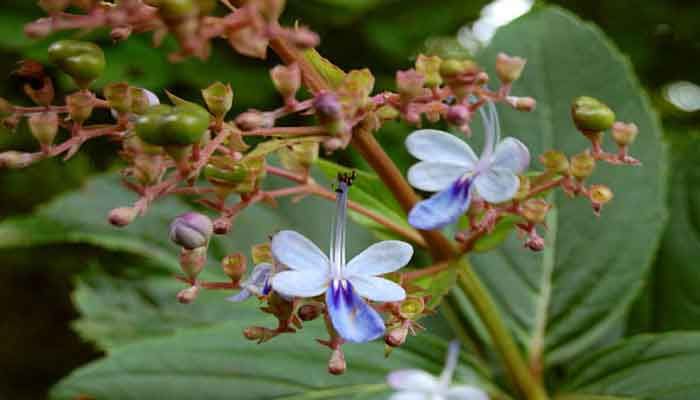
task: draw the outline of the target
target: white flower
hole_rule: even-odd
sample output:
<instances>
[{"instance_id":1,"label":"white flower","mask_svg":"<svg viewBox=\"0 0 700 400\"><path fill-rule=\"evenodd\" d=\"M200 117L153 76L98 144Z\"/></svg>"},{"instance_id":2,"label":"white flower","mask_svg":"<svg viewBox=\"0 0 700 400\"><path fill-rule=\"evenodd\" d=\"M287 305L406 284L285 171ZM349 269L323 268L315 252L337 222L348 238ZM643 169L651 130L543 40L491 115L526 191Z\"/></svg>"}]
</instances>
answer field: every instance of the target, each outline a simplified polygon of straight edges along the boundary
<instances>
[{"instance_id":1,"label":"white flower","mask_svg":"<svg viewBox=\"0 0 700 400\"><path fill-rule=\"evenodd\" d=\"M530 158L529 150L523 143L512 137L499 141L500 129L497 112L493 103L488 102L489 114L480 108L486 131L486 141L481 155L479 159L469 145L449 133L437 130L426 129L413 132L406 140L406 147L410 153L421 161L410 168L408 172L408 180L412 186L422 190L438 193L426 200L420 202L409 212L409 223L416 228L429 230L443 227L456 221L469 207L473 189L487 202L498 203L510 200L517 192L519 185L517 174L525 170L529 164Z\"/></svg>"},{"instance_id":2,"label":"white flower","mask_svg":"<svg viewBox=\"0 0 700 400\"><path fill-rule=\"evenodd\" d=\"M488 400L488 395L482 390L472 386L464 385L450 385L451 379L458 362L459 344L456 342L451 342L449 348L445 368L439 378L424 371L415 369L400 370L392 372L388 375L387 380L388 385L398 391L390 396L389 400Z\"/></svg>"}]
</instances>

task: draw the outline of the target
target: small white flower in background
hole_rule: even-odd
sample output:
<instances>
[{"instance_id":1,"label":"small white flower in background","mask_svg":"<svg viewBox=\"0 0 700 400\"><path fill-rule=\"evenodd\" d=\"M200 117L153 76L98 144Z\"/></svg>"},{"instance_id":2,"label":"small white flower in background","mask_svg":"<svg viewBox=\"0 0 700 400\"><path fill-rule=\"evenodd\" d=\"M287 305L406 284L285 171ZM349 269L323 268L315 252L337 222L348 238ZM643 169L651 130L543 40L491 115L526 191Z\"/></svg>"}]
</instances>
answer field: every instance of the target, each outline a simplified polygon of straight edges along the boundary
<instances>
[{"instance_id":1,"label":"small white flower in background","mask_svg":"<svg viewBox=\"0 0 700 400\"><path fill-rule=\"evenodd\" d=\"M380 302L391 302L404 300L407 294L400 285L378 276L398 270L409 262L413 254L412 246L402 241L388 240L374 244L356 256L346 264L345 259L345 241L347 218L347 203L350 178L341 176L337 190L337 211L334 225L331 230L331 240L330 259L311 241L295 231L281 231L272 237L271 248L273 257L290 269L275 274L272 278L271 283L273 290L285 296L307 298L326 293L326 305L333 327L344 340L351 342L366 342L380 337L385 331L384 321L377 311L362 298Z\"/></svg>"},{"instance_id":2,"label":"small white flower in background","mask_svg":"<svg viewBox=\"0 0 700 400\"><path fill-rule=\"evenodd\" d=\"M481 108L479 109L485 126L485 145L479 159L468 144L451 134L443 131L427 129L418 130L409 135L406 140L406 147L410 153L421 161L410 168L408 172L408 180L412 186L422 190L438 193L429 198L418 203L409 214L409 223L416 228L429 230L441 228L455 221L468 210L474 188L484 200L490 203L498 203L510 200L517 192L520 183L517 175L526 169L529 164L530 156L528 148L517 139L510 137L500 141L500 126L495 106L488 101L488 113Z\"/></svg>"},{"instance_id":3,"label":"small white flower in background","mask_svg":"<svg viewBox=\"0 0 700 400\"><path fill-rule=\"evenodd\" d=\"M392 394L389 400L488 400L489 398L486 392L473 386L465 385L450 385L452 377L458 363L459 345L456 341L452 341L449 346L445 368L440 376L436 377L422 370L412 369L400 370L392 372L387 376L387 384L398 392Z\"/></svg>"}]
</instances>

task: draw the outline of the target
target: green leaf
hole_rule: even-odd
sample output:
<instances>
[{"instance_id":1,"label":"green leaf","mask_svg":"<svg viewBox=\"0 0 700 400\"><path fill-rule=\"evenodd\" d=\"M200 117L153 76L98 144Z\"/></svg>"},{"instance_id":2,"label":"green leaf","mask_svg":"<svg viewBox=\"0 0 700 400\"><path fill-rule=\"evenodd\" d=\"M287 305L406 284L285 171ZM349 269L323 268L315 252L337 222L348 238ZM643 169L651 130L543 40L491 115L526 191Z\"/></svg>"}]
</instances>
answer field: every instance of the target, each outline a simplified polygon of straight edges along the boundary
<instances>
[{"instance_id":1,"label":"green leaf","mask_svg":"<svg viewBox=\"0 0 700 400\"><path fill-rule=\"evenodd\" d=\"M309 62L331 87L336 88L340 86L344 81L346 75L344 71L322 56L319 52L314 49L310 49L305 51L303 54L304 58Z\"/></svg>"},{"instance_id":2,"label":"green leaf","mask_svg":"<svg viewBox=\"0 0 700 400\"><path fill-rule=\"evenodd\" d=\"M624 399L635 398L649 400L681 400L700 398L700 376L697 372L700 367L700 334L687 332L636 336L617 345L597 352L574 364L564 389L565 393L571 392ZM588 397L571 397L567 395L556 399L588 399ZM591 399L607 399L607 397L592 397Z\"/></svg>"},{"instance_id":3,"label":"green leaf","mask_svg":"<svg viewBox=\"0 0 700 400\"><path fill-rule=\"evenodd\" d=\"M325 337L322 321L307 323L303 330L295 334L281 336L261 345L242 339L241 331L252 322L239 320L204 329L189 329L170 337L148 340L118 348L106 358L81 368L56 386L52 392L51 398L58 400L75 398L82 394L103 400L130 400L160 397L174 400L195 398L253 400L277 398L294 399L327 399L350 398L355 399L386 398L388 392L384 380L389 371L401 368L419 368L438 374L442 367L445 343L425 335L408 341L406 346L395 350L388 359L383 359L383 347L381 343L344 346L349 371L345 375L335 377L328 374L325 367L330 352L312 339ZM484 378L471 366L469 357L463 356L456 375L457 381L484 384Z\"/></svg>"},{"instance_id":4,"label":"green leaf","mask_svg":"<svg viewBox=\"0 0 700 400\"><path fill-rule=\"evenodd\" d=\"M586 199L568 199L560 190L549 197L556 206L548 217L545 237L548 247L540 254L527 251L515 235L511 235L498 250L475 255L472 260L481 278L488 287L512 330L528 352L536 355L543 345L545 361L549 364L561 363L584 352L603 338L623 316L640 289L655 254L666 216L664 204L665 182L665 151L658 122L628 63L598 29L557 8L545 8L527 15L498 31L490 46L480 58L482 65L492 66L499 51L528 58L522 78L513 86L513 94L533 96L538 102L537 110L527 115L499 105L504 135L517 137L529 146L533 160L546 149L555 148L571 155L581 151L588 145L586 138L576 131L570 118L569 104L578 95L589 95L603 100L615 110L620 120L633 121L640 127L640 135L631 148L632 154L643 161L642 167L622 167L599 164L589 182L609 185L615 193L615 199L605 207L600 218L594 218ZM605 146L615 149L612 141L607 136Z\"/></svg>"}]
</instances>

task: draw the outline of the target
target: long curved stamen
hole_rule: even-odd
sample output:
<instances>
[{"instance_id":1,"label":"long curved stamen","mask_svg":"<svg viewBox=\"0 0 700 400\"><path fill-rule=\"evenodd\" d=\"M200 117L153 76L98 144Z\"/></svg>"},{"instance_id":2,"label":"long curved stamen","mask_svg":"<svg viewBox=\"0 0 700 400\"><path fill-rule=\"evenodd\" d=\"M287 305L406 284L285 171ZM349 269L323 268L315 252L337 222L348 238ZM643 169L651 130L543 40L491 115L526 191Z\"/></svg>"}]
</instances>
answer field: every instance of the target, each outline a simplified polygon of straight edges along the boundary
<instances>
[{"instance_id":1,"label":"long curved stamen","mask_svg":"<svg viewBox=\"0 0 700 400\"><path fill-rule=\"evenodd\" d=\"M338 186L336 190L336 213L334 219L334 224L331 231L330 259L332 276L335 278L341 277L341 271L345 264L345 250L347 215L347 207L349 180L339 176Z\"/></svg>"},{"instance_id":2,"label":"long curved stamen","mask_svg":"<svg viewBox=\"0 0 700 400\"><path fill-rule=\"evenodd\" d=\"M459 349L459 342L455 340L449 343L448 352L445 367L440 377L440 384L445 387L447 387L452 379L453 374L457 366L458 361Z\"/></svg>"},{"instance_id":3,"label":"long curved stamen","mask_svg":"<svg viewBox=\"0 0 700 400\"><path fill-rule=\"evenodd\" d=\"M484 160L489 158L493 152L496 145L500 139L500 124L497 111L495 106L492 101L487 101L486 105L488 108L488 113L482 106L479 110L484 125L485 133L485 142L480 159Z\"/></svg>"}]
</instances>

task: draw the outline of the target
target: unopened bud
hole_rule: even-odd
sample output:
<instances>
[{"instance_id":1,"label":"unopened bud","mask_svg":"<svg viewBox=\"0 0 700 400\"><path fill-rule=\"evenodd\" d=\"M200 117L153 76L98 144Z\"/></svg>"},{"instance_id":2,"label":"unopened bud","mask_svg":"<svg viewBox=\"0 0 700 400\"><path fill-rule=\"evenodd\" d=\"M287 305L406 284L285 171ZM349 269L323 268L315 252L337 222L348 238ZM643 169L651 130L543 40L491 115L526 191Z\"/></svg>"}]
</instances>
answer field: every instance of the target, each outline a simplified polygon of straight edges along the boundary
<instances>
[{"instance_id":1,"label":"unopened bud","mask_svg":"<svg viewBox=\"0 0 700 400\"><path fill-rule=\"evenodd\" d=\"M548 150L540 156L540 161L544 166L548 172L556 174L564 174L568 173L569 169L569 161L564 153L554 150Z\"/></svg>"},{"instance_id":2,"label":"unopened bud","mask_svg":"<svg viewBox=\"0 0 700 400\"><path fill-rule=\"evenodd\" d=\"M323 92L316 96L313 102L313 107L316 111L319 117L323 120L336 120L342 117L342 108L337 96L337 95L331 92Z\"/></svg>"},{"instance_id":3,"label":"unopened bud","mask_svg":"<svg viewBox=\"0 0 700 400\"><path fill-rule=\"evenodd\" d=\"M241 280L247 269L247 261L245 255L241 253L235 253L224 257L221 262L223 271L232 281L237 282Z\"/></svg>"},{"instance_id":4,"label":"unopened bud","mask_svg":"<svg viewBox=\"0 0 700 400\"><path fill-rule=\"evenodd\" d=\"M126 226L132 222L136 218L137 214L137 210L132 207L120 207L114 209L110 211L108 219L111 224L118 227L122 227Z\"/></svg>"},{"instance_id":5,"label":"unopened bud","mask_svg":"<svg viewBox=\"0 0 700 400\"><path fill-rule=\"evenodd\" d=\"M524 200L528 195L531 188L531 182L528 176L523 175L519 175L519 185L518 190L515 195L514 198L518 200Z\"/></svg>"},{"instance_id":6,"label":"unopened bud","mask_svg":"<svg viewBox=\"0 0 700 400\"><path fill-rule=\"evenodd\" d=\"M199 286L192 286L182 290L177 294L177 300L182 304L191 304L197 297L199 290Z\"/></svg>"},{"instance_id":7,"label":"unopened bud","mask_svg":"<svg viewBox=\"0 0 700 400\"><path fill-rule=\"evenodd\" d=\"M231 231L232 224L230 219L225 217L221 217L216 219L213 223L213 230L215 234L220 235L226 234Z\"/></svg>"},{"instance_id":8,"label":"unopened bud","mask_svg":"<svg viewBox=\"0 0 700 400\"><path fill-rule=\"evenodd\" d=\"M440 72L440 66L443 60L438 56L427 56L420 54L415 63L416 70L424 76L425 82L425 86L431 88L440 86L443 81Z\"/></svg>"},{"instance_id":9,"label":"unopened bud","mask_svg":"<svg viewBox=\"0 0 700 400\"><path fill-rule=\"evenodd\" d=\"M78 124L81 124L89 118L93 111L94 105L94 97L91 92L83 91L78 91L66 97L66 103L71 120L72 120Z\"/></svg>"},{"instance_id":10,"label":"unopened bud","mask_svg":"<svg viewBox=\"0 0 700 400\"><path fill-rule=\"evenodd\" d=\"M519 111L526 112L530 112L535 110L537 104L535 99L531 97L523 97L507 96L505 101L514 108Z\"/></svg>"},{"instance_id":11,"label":"unopened bud","mask_svg":"<svg viewBox=\"0 0 700 400\"><path fill-rule=\"evenodd\" d=\"M525 247L535 252L542 251L545 247L545 241L534 229L528 236L527 240L524 242Z\"/></svg>"},{"instance_id":12,"label":"unopened bud","mask_svg":"<svg viewBox=\"0 0 700 400\"><path fill-rule=\"evenodd\" d=\"M408 327L403 325L399 327L392 329L385 337L385 343L389 346L394 347L398 347L404 344L406 340L408 333Z\"/></svg>"},{"instance_id":13,"label":"unopened bud","mask_svg":"<svg viewBox=\"0 0 700 400\"><path fill-rule=\"evenodd\" d=\"M236 126L243 131L250 131L258 129L265 129L273 127L275 122L274 116L270 114L255 110L249 110L240 114L235 120Z\"/></svg>"},{"instance_id":14,"label":"unopened bud","mask_svg":"<svg viewBox=\"0 0 700 400\"><path fill-rule=\"evenodd\" d=\"M595 160L593 156L587 151L571 156L570 167L570 173L576 178L580 180L585 179L591 175L595 167Z\"/></svg>"},{"instance_id":15,"label":"unopened bud","mask_svg":"<svg viewBox=\"0 0 700 400\"><path fill-rule=\"evenodd\" d=\"M343 374L346 370L346 363L345 359L344 354L340 348L334 349L329 360L328 365L328 373L335 375L339 375Z\"/></svg>"},{"instance_id":16,"label":"unopened bud","mask_svg":"<svg viewBox=\"0 0 700 400\"><path fill-rule=\"evenodd\" d=\"M1 153L0 154L0 168L17 169L24 168L30 165L38 159L36 155L32 153L21 152L17 151L6 151Z\"/></svg>"},{"instance_id":17,"label":"unopened bud","mask_svg":"<svg viewBox=\"0 0 700 400\"><path fill-rule=\"evenodd\" d=\"M471 112L467 106L461 104L457 104L449 107L447 111L446 118L448 122L457 126L462 126L469 123L471 119Z\"/></svg>"},{"instance_id":18,"label":"unopened bud","mask_svg":"<svg viewBox=\"0 0 700 400\"><path fill-rule=\"evenodd\" d=\"M316 47L320 42L320 38L318 34L307 28L302 26L294 28L289 36L289 40L290 40L292 44L301 49L308 49Z\"/></svg>"},{"instance_id":19,"label":"unopened bud","mask_svg":"<svg viewBox=\"0 0 700 400\"><path fill-rule=\"evenodd\" d=\"M116 42L121 41L128 39L131 34L133 30L133 28L129 26L120 26L122 27L117 27L113 28L110 32L110 38L114 41Z\"/></svg>"},{"instance_id":20,"label":"unopened bud","mask_svg":"<svg viewBox=\"0 0 700 400\"><path fill-rule=\"evenodd\" d=\"M220 119L224 117L232 107L234 96L234 94L230 84L224 84L220 82L217 82L202 90L202 95L208 108L215 117Z\"/></svg>"},{"instance_id":21,"label":"unopened bud","mask_svg":"<svg viewBox=\"0 0 700 400\"><path fill-rule=\"evenodd\" d=\"M171 240L175 243L186 249L195 249L199 247L207 246L209 240L213 232L213 225L211 220L206 216L202 214L194 212L187 212L174 219L170 226L170 231L169 235Z\"/></svg>"},{"instance_id":22,"label":"unopened bud","mask_svg":"<svg viewBox=\"0 0 700 400\"><path fill-rule=\"evenodd\" d=\"M526 60L520 57L516 57L510 56L504 53L500 53L497 55L495 68L500 80L504 83L508 84L519 79L526 63Z\"/></svg>"},{"instance_id":23,"label":"unopened bud","mask_svg":"<svg viewBox=\"0 0 700 400\"><path fill-rule=\"evenodd\" d=\"M612 135L614 139L618 146L623 147L628 146L634 142L638 134L638 128L635 123L630 123L616 122L612 128Z\"/></svg>"},{"instance_id":24,"label":"unopened bud","mask_svg":"<svg viewBox=\"0 0 700 400\"><path fill-rule=\"evenodd\" d=\"M243 334L245 338L252 341L253 340L260 340L264 338L266 333L267 328L256 326L249 326L251 327L247 327L243 330Z\"/></svg>"},{"instance_id":25,"label":"unopened bud","mask_svg":"<svg viewBox=\"0 0 700 400\"><path fill-rule=\"evenodd\" d=\"M376 110L376 114L380 119L384 121L395 120L400 116L400 112L396 108L389 104L385 104Z\"/></svg>"},{"instance_id":26,"label":"unopened bud","mask_svg":"<svg viewBox=\"0 0 700 400\"><path fill-rule=\"evenodd\" d=\"M110 107L120 113L127 113L131 111L132 100L131 95L130 87L128 83L113 83L108 85L103 89L103 93Z\"/></svg>"},{"instance_id":27,"label":"unopened bud","mask_svg":"<svg viewBox=\"0 0 700 400\"><path fill-rule=\"evenodd\" d=\"M462 60L448 59L441 62L439 69L439 73L443 79L449 80L449 79L457 77L459 75L467 73L475 73L478 71L478 67L473 61L469 60Z\"/></svg>"},{"instance_id":28,"label":"unopened bud","mask_svg":"<svg viewBox=\"0 0 700 400\"><path fill-rule=\"evenodd\" d=\"M529 223L536 224L540 224L545 222L546 216L548 212L552 206L546 201L542 199L530 199L523 203L520 209L520 213Z\"/></svg>"},{"instance_id":29,"label":"unopened bud","mask_svg":"<svg viewBox=\"0 0 700 400\"><path fill-rule=\"evenodd\" d=\"M401 97L402 102L407 103L411 101L422 94L425 81L424 76L420 73L413 69L396 72L396 83L398 91Z\"/></svg>"},{"instance_id":30,"label":"unopened bud","mask_svg":"<svg viewBox=\"0 0 700 400\"><path fill-rule=\"evenodd\" d=\"M299 317L302 321L310 321L318 318L322 311L320 304L306 304L302 306L298 309L297 313Z\"/></svg>"},{"instance_id":31,"label":"unopened bud","mask_svg":"<svg viewBox=\"0 0 700 400\"><path fill-rule=\"evenodd\" d=\"M197 247L199 248L190 249L182 248L180 256L180 267L187 277L194 280L201 272L206 265L207 257L207 247Z\"/></svg>"},{"instance_id":32,"label":"unopened bud","mask_svg":"<svg viewBox=\"0 0 700 400\"><path fill-rule=\"evenodd\" d=\"M43 113L33 114L28 118L28 124L31 132L35 139L43 146L50 146L53 142L58 131L58 117L56 113L50 112L41 112Z\"/></svg>"},{"instance_id":33,"label":"unopened bud","mask_svg":"<svg viewBox=\"0 0 700 400\"><path fill-rule=\"evenodd\" d=\"M278 65L270 70L270 76L278 92L286 99L293 99L301 86L301 72L298 64L295 63L288 66Z\"/></svg>"},{"instance_id":34,"label":"unopened bud","mask_svg":"<svg viewBox=\"0 0 700 400\"><path fill-rule=\"evenodd\" d=\"M612 190L608 187L604 185L592 185L589 189L588 195L593 207L594 212L598 215L603 206L612 200L614 196Z\"/></svg>"},{"instance_id":35,"label":"unopened bud","mask_svg":"<svg viewBox=\"0 0 700 400\"><path fill-rule=\"evenodd\" d=\"M611 128L615 121L615 113L605 104L594 98L586 96L582 96L575 99L572 104L571 109L572 116L574 123L579 130L583 132L601 132Z\"/></svg>"}]
</instances>

